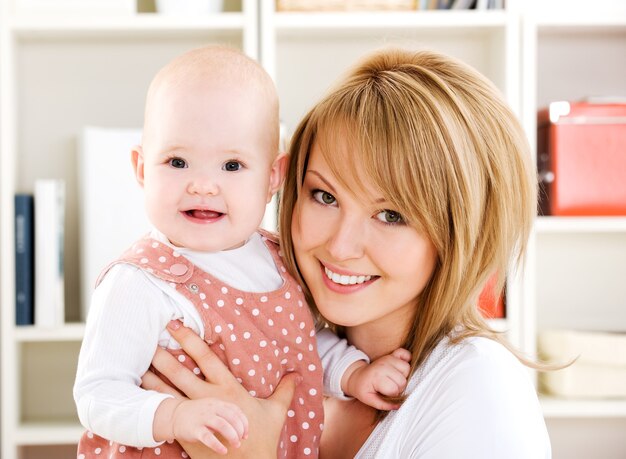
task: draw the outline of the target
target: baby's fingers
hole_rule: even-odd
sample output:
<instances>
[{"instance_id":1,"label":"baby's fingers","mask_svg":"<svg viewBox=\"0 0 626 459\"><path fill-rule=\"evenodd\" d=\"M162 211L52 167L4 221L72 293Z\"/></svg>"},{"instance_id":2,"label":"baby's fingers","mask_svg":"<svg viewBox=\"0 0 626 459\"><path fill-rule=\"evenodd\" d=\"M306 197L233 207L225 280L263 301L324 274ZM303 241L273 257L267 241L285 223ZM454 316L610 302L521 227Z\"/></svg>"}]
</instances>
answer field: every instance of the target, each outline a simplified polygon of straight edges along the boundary
<instances>
[{"instance_id":1,"label":"baby's fingers","mask_svg":"<svg viewBox=\"0 0 626 459\"><path fill-rule=\"evenodd\" d=\"M227 454L228 450L220 441L212 431L206 430L200 436L200 442L212 450L219 454L223 455Z\"/></svg>"},{"instance_id":2,"label":"baby's fingers","mask_svg":"<svg viewBox=\"0 0 626 459\"><path fill-rule=\"evenodd\" d=\"M389 364L398 371L406 378L407 378L410 372L410 365L411 355L406 349L398 348L390 355L395 358L389 359Z\"/></svg>"},{"instance_id":3,"label":"baby's fingers","mask_svg":"<svg viewBox=\"0 0 626 459\"><path fill-rule=\"evenodd\" d=\"M383 395L390 396L395 396L400 395L406 386L406 379L400 374L396 372L390 372L383 378L378 381L374 383L374 389L379 393Z\"/></svg>"},{"instance_id":4,"label":"baby's fingers","mask_svg":"<svg viewBox=\"0 0 626 459\"><path fill-rule=\"evenodd\" d=\"M406 349L402 348L398 348L390 355L392 355L397 358L410 363L412 357L410 352Z\"/></svg>"},{"instance_id":5,"label":"baby's fingers","mask_svg":"<svg viewBox=\"0 0 626 459\"><path fill-rule=\"evenodd\" d=\"M361 403L362 402L376 409L384 411L389 411L398 409L400 406L399 404L388 401L384 399L379 395L375 393L370 393L361 399Z\"/></svg>"},{"instance_id":6,"label":"baby's fingers","mask_svg":"<svg viewBox=\"0 0 626 459\"><path fill-rule=\"evenodd\" d=\"M224 403L223 407L220 409L219 416L221 417L235 430L236 434L235 440L245 439L248 435L248 419L241 409L236 405L229 403ZM229 442L234 445L232 441Z\"/></svg>"},{"instance_id":7,"label":"baby's fingers","mask_svg":"<svg viewBox=\"0 0 626 459\"><path fill-rule=\"evenodd\" d=\"M205 424L209 432L219 437L221 441L220 444L227 443L231 446L238 448L241 446L241 439L243 435L243 427L239 421L231 422L231 420L221 416L228 416L226 413L221 414L208 419ZM206 433L199 439L208 446L212 446L205 442L205 439L211 442L213 442L210 436L207 436Z\"/></svg>"}]
</instances>

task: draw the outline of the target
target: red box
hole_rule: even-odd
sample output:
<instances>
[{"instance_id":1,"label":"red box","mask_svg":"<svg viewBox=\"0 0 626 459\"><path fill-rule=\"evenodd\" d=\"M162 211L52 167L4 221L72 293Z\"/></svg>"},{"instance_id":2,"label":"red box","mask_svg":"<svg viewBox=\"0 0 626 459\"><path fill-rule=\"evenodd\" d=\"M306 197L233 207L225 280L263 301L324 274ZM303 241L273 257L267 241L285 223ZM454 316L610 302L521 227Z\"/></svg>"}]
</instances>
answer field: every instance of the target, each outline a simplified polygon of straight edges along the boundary
<instances>
[{"instance_id":1,"label":"red box","mask_svg":"<svg viewBox=\"0 0 626 459\"><path fill-rule=\"evenodd\" d=\"M544 215L567 216L597 216L626 215L626 103L554 102L548 108L538 112L537 160L540 181L544 187L540 193L540 202L541 210Z\"/></svg>"},{"instance_id":2,"label":"red box","mask_svg":"<svg viewBox=\"0 0 626 459\"><path fill-rule=\"evenodd\" d=\"M488 319L503 318L505 317L505 296L504 292L496 297L495 287L497 279L497 275L492 275L486 283L479 296L478 307L484 318Z\"/></svg>"}]
</instances>

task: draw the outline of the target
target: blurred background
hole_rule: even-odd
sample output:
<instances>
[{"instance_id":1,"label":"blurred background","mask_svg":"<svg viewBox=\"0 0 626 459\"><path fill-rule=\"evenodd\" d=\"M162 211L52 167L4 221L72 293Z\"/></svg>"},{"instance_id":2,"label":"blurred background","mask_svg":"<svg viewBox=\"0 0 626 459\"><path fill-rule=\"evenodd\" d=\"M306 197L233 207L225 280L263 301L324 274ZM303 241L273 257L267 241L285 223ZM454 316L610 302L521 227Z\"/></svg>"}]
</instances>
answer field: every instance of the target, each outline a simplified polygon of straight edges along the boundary
<instances>
[{"instance_id":1,"label":"blurred background","mask_svg":"<svg viewBox=\"0 0 626 459\"><path fill-rule=\"evenodd\" d=\"M140 193L132 177L128 151L140 136L146 88L157 70L174 57L194 47L210 43L228 44L259 60L275 80L280 96L284 143L307 110L339 75L367 51L391 44L414 49L430 48L458 57L481 71L499 88L525 127L542 182L542 205L530 243L525 269L507 278L506 296L484 310L489 320L526 354L564 360L581 356L571 368L546 376L531 374L537 383L556 458L626 458L626 99L626 3L622 0L461 0L373 1L223 0L2 0L0 14L0 267L1 459L49 459L73 457L81 433L71 392L90 291L99 270L146 228ZM264 225L274 228L275 206L269 205ZM34 215L45 203L47 211L36 224ZM37 237L50 251L35 251Z\"/></svg>"}]
</instances>

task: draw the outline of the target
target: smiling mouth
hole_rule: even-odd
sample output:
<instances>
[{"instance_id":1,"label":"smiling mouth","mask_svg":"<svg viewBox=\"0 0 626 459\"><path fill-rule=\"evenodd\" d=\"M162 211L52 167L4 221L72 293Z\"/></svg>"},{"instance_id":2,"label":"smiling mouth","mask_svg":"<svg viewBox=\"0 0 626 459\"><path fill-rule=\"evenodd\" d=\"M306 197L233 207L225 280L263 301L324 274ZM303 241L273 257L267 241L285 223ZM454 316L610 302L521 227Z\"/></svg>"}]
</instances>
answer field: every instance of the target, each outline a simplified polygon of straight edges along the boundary
<instances>
[{"instance_id":1,"label":"smiling mouth","mask_svg":"<svg viewBox=\"0 0 626 459\"><path fill-rule=\"evenodd\" d=\"M196 219L203 220L213 220L218 218L225 214L218 212L210 210L191 209L182 212L189 217Z\"/></svg>"},{"instance_id":2,"label":"smiling mouth","mask_svg":"<svg viewBox=\"0 0 626 459\"><path fill-rule=\"evenodd\" d=\"M358 275L360 276L352 275L343 275L335 273L326 267L324 267L324 272L328 279L337 284L344 285L357 285L362 284L371 280L373 276L369 275Z\"/></svg>"}]
</instances>

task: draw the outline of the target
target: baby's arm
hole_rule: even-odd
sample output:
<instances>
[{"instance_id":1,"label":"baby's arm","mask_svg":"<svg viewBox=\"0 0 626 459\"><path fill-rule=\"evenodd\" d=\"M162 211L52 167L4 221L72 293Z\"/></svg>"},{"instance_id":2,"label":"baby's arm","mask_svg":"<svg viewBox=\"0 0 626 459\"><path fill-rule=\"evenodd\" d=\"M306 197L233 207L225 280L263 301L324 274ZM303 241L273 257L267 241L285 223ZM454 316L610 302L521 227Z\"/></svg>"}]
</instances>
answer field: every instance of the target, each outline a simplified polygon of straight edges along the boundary
<instances>
[{"instance_id":1,"label":"baby's arm","mask_svg":"<svg viewBox=\"0 0 626 459\"><path fill-rule=\"evenodd\" d=\"M85 334L80 353L74 392L79 418L84 427L98 435L125 445L144 447L156 447L161 443L154 440L153 429L155 413L162 402L171 396L151 391L142 390L139 386L142 376L149 367L161 335L169 321L180 313L175 311L171 300L144 274L132 266L119 264L111 269L93 294Z\"/></svg>"},{"instance_id":2,"label":"baby's arm","mask_svg":"<svg viewBox=\"0 0 626 459\"><path fill-rule=\"evenodd\" d=\"M159 445L153 440L152 418L159 404L170 396L142 390L138 387L142 374L147 370L158 343L160 332L168 322L161 294L146 283L146 276L127 265L116 265L107 274L93 294L78 364L74 393L79 418L84 427L100 436L126 445L152 447Z\"/></svg>"},{"instance_id":3,"label":"baby's arm","mask_svg":"<svg viewBox=\"0 0 626 459\"><path fill-rule=\"evenodd\" d=\"M367 355L353 346L349 345L346 340L338 337L327 328L317 330L317 340L318 350L324 370L324 384L325 394L341 399L356 398L365 403L378 409L388 410L397 408L397 406L384 400L380 395L392 396L398 395L404 390L410 367L410 353L402 348L387 356L384 356L371 363Z\"/></svg>"},{"instance_id":4,"label":"baby's arm","mask_svg":"<svg viewBox=\"0 0 626 459\"><path fill-rule=\"evenodd\" d=\"M248 422L246 417L239 407L231 403L212 398L205 398L190 400L169 398L163 401L155 413L153 432L155 441L163 441L178 440L192 443L200 442L219 454L227 454L226 442L237 449L241 445L240 440L247 437ZM220 435L224 440L219 440L216 434Z\"/></svg>"},{"instance_id":5,"label":"baby's arm","mask_svg":"<svg viewBox=\"0 0 626 459\"><path fill-rule=\"evenodd\" d=\"M408 350L399 347L391 354L383 356L368 364L363 361L354 362L346 371L342 379L342 387L345 394L353 397L368 405L380 410L390 410L399 408L398 404L385 400L382 396L394 397L400 395L405 389L409 375L411 354Z\"/></svg>"}]
</instances>

